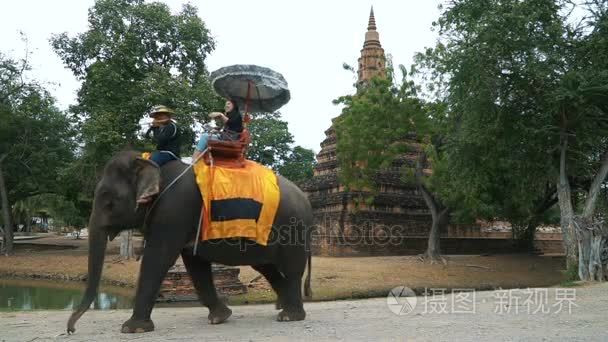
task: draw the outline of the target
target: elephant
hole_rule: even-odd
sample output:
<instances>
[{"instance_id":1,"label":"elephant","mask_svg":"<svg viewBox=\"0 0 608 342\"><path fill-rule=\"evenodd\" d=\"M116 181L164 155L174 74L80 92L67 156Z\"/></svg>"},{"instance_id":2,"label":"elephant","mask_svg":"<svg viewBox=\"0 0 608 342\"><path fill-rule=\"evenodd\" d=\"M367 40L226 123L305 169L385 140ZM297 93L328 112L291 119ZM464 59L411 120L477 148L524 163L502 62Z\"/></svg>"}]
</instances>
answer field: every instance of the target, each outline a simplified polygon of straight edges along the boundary
<instances>
[{"instance_id":1,"label":"elephant","mask_svg":"<svg viewBox=\"0 0 608 342\"><path fill-rule=\"evenodd\" d=\"M233 312L218 297L212 280L211 262L230 266L249 265L266 277L277 296L278 321L296 321L305 319L306 314L303 306L302 279L308 263L308 270L304 285L304 297L311 297L311 258L310 245L312 222L312 209L307 196L294 184L281 176L277 176L280 192L280 201L267 245L263 246L250 240L237 238L202 241L194 248L202 205L202 198L192 168L180 161L172 161L159 168L155 163L140 157L140 153L133 151L121 151L114 155L106 164L100 180L95 188L92 211L89 220L89 250L86 288L80 303L71 314L67 324L68 333L74 333L76 322L90 306L97 294L101 277L107 242L113 240L122 230L143 227L145 242L132 315L122 326L122 333L141 333L155 330L151 313L165 276L180 254L191 278L200 303L209 309L208 320L210 324L219 324L228 319ZM146 195L160 192L154 204L139 205L136 200Z\"/></svg>"}]
</instances>

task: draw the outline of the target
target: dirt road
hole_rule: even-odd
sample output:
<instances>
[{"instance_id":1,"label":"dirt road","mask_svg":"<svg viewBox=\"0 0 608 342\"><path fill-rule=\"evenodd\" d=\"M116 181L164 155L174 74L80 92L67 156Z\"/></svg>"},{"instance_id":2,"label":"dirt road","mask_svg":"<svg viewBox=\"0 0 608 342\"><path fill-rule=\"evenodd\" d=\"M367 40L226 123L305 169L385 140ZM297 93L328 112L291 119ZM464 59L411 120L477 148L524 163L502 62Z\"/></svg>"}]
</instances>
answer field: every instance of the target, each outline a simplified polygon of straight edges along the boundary
<instances>
[{"instance_id":1,"label":"dirt road","mask_svg":"<svg viewBox=\"0 0 608 342\"><path fill-rule=\"evenodd\" d=\"M456 295L439 293L433 297L416 297L416 304L411 297L397 296L395 301L384 298L350 301L307 303L308 319L302 322L280 323L274 320L276 313L272 305L233 306L234 315L227 323L215 326L206 324L206 310L199 308L159 308L152 313L157 330L147 334L127 335L119 333L121 323L130 317L131 311L91 311L84 315L78 324L76 334L69 336L64 334L66 321L69 315L67 311L46 311L23 313L0 313L0 341L117 341L121 340L156 341L279 341L306 340L310 341L347 340L375 340L424 341L456 340L471 341L495 340L608 341L608 324L606 318L608 303L608 283L565 289L541 289L480 292ZM415 308L408 313L410 307Z\"/></svg>"}]
</instances>

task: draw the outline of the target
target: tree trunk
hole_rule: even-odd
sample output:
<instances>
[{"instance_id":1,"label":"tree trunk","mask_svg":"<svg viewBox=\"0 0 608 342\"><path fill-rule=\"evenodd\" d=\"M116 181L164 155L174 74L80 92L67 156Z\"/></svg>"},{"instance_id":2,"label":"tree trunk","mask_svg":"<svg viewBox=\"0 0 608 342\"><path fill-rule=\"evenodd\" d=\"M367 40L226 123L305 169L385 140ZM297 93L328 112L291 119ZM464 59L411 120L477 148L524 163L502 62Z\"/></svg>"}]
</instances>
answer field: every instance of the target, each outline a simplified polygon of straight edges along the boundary
<instances>
[{"instance_id":1,"label":"tree trunk","mask_svg":"<svg viewBox=\"0 0 608 342\"><path fill-rule=\"evenodd\" d=\"M449 209L441 204L426 187L423 181L423 168L426 162L426 154L422 152L416 164L416 168L415 175L417 186L422 194L426 204L430 211L432 216L432 223L428 240L427 249L423 257L432 263L439 262L444 262L440 252L440 231L449 223Z\"/></svg>"},{"instance_id":2,"label":"tree trunk","mask_svg":"<svg viewBox=\"0 0 608 342\"><path fill-rule=\"evenodd\" d=\"M32 218L29 212L28 213L27 218L25 224L25 229L28 234L32 233L32 228L31 224Z\"/></svg>"},{"instance_id":3,"label":"tree trunk","mask_svg":"<svg viewBox=\"0 0 608 342\"><path fill-rule=\"evenodd\" d=\"M588 281L601 281L608 280L608 228L603 221L582 217L578 217L573 221L576 229L579 251L579 263L578 274L581 280Z\"/></svg>"},{"instance_id":4,"label":"tree trunk","mask_svg":"<svg viewBox=\"0 0 608 342\"><path fill-rule=\"evenodd\" d=\"M8 256L13 253L13 228L11 220L11 212L9 203L8 199L7 190L5 184L3 172L3 162L7 155L5 154L0 157L0 199L2 208L2 212L4 228L4 234L3 249L2 253Z\"/></svg>"},{"instance_id":5,"label":"tree trunk","mask_svg":"<svg viewBox=\"0 0 608 342\"><path fill-rule=\"evenodd\" d=\"M513 226L513 236L516 241L517 247L522 251L530 252L534 251L534 247L535 235L537 228L541 221L543 214L559 201L558 200L556 190L553 186L548 185L542 198L539 199L534 209L524 226L517 227Z\"/></svg>"},{"instance_id":6,"label":"tree trunk","mask_svg":"<svg viewBox=\"0 0 608 342\"><path fill-rule=\"evenodd\" d=\"M515 241L516 247L518 251L526 252L530 252L534 251L534 241L536 230L538 223L537 217L533 217L528 220L527 224L520 226L513 226L513 237Z\"/></svg>"},{"instance_id":7,"label":"tree trunk","mask_svg":"<svg viewBox=\"0 0 608 342\"><path fill-rule=\"evenodd\" d=\"M449 216L449 210L441 205L428 190L424 185L418 183L418 187L421 192L430 211L432 216L432 223L428 240L427 249L424 255L425 258L433 263L438 261L443 262L440 251L440 231L447 225Z\"/></svg>"},{"instance_id":8,"label":"tree trunk","mask_svg":"<svg viewBox=\"0 0 608 342\"><path fill-rule=\"evenodd\" d=\"M429 232L429 235L427 244L427 248L425 252L425 259L429 260L432 262L436 261L441 260L440 241L440 236L439 232L440 228L438 217L439 213L435 213L433 216L431 228Z\"/></svg>"},{"instance_id":9,"label":"tree trunk","mask_svg":"<svg viewBox=\"0 0 608 342\"><path fill-rule=\"evenodd\" d=\"M48 217L44 216L43 216L41 221L43 225L43 226L47 232L51 231L48 221ZM45 213L44 215L46 215Z\"/></svg>"},{"instance_id":10,"label":"tree trunk","mask_svg":"<svg viewBox=\"0 0 608 342\"><path fill-rule=\"evenodd\" d=\"M132 238L133 235L132 230L125 230L120 233L121 238L120 251L120 256L125 259L130 259L134 256Z\"/></svg>"},{"instance_id":11,"label":"tree trunk","mask_svg":"<svg viewBox=\"0 0 608 342\"><path fill-rule=\"evenodd\" d=\"M579 258L578 261L578 274L581 280L588 281L604 281L608 274L606 271L606 265L608 257L608 229L604 221L595 219L594 215L599 193L608 173L608 152L602 157L602 163L589 189L582 216L574 220L574 225L576 229L576 238L578 245Z\"/></svg>"},{"instance_id":12,"label":"tree trunk","mask_svg":"<svg viewBox=\"0 0 608 342\"><path fill-rule=\"evenodd\" d=\"M595 212L598 197L602 186L608 174L608 151L603 156L600 167L590 187L587 195L583 212L583 217L588 218L592 218Z\"/></svg>"},{"instance_id":13,"label":"tree trunk","mask_svg":"<svg viewBox=\"0 0 608 342\"><path fill-rule=\"evenodd\" d=\"M560 209L561 222L561 226L565 248L566 256L566 265L568 270L572 270L576 268L578 263L577 250L577 245L573 223L574 213L571 197L571 190L566 171L566 154L568 146L567 136L564 129L562 129L561 138L559 175L557 183L557 187L558 201Z\"/></svg>"}]
</instances>

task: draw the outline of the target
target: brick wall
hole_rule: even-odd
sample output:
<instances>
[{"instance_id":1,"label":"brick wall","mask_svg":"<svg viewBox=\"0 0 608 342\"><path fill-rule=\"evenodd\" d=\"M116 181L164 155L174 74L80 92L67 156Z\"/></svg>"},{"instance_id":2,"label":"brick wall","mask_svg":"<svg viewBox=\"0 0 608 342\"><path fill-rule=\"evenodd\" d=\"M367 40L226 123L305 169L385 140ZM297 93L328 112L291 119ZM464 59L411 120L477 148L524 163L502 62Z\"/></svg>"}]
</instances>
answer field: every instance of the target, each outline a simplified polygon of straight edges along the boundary
<instances>
[{"instance_id":1,"label":"brick wall","mask_svg":"<svg viewBox=\"0 0 608 342\"><path fill-rule=\"evenodd\" d=\"M180 265L175 265L168 273L163 281L159 295L158 301L162 302L192 300L197 300L198 298L191 279L184 266ZM226 296L231 295L246 293L248 288L240 282L239 277L240 269L237 267L228 267L217 265L213 265L213 278L216 289L220 295Z\"/></svg>"}]
</instances>

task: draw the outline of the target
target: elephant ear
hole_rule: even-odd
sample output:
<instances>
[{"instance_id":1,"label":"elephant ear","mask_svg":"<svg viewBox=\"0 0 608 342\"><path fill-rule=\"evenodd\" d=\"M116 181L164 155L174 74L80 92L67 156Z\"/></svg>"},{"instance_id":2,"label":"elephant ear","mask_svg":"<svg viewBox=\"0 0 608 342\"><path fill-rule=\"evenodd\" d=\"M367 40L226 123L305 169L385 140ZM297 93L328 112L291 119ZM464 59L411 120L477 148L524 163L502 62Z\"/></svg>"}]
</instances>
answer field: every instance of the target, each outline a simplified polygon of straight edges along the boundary
<instances>
[{"instance_id":1,"label":"elephant ear","mask_svg":"<svg viewBox=\"0 0 608 342\"><path fill-rule=\"evenodd\" d=\"M137 156L136 161L136 200L137 200L155 195L159 193L160 181L160 169L158 165L152 161Z\"/></svg>"}]
</instances>

